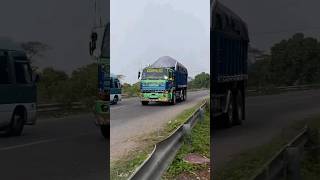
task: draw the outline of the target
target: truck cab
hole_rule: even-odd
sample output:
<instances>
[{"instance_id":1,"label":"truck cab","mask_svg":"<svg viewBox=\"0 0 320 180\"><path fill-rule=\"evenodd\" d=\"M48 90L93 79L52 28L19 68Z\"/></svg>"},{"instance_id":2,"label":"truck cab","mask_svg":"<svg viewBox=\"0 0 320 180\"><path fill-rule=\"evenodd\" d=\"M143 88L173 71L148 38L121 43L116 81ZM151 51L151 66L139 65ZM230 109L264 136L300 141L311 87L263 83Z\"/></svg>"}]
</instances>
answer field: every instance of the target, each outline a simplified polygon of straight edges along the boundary
<instances>
[{"instance_id":1,"label":"truck cab","mask_svg":"<svg viewBox=\"0 0 320 180\"><path fill-rule=\"evenodd\" d=\"M144 69L142 73L140 86L141 92L141 100L142 104L148 104L148 102L170 102L172 98L173 94L172 93L174 89L174 73L172 69L170 68L156 68L148 67Z\"/></svg>"},{"instance_id":2,"label":"truck cab","mask_svg":"<svg viewBox=\"0 0 320 180\"><path fill-rule=\"evenodd\" d=\"M0 130L3 131L6 135L13 136L17 136L22 134L23 128L25 124L30 125L34 125L36 122L36 109L37 93L36 83L38 80L38 75L34 75L30 65L30 61L27 57L25 53L21 50L13 48L0 48Z\"/></svg>"}]
</instances>

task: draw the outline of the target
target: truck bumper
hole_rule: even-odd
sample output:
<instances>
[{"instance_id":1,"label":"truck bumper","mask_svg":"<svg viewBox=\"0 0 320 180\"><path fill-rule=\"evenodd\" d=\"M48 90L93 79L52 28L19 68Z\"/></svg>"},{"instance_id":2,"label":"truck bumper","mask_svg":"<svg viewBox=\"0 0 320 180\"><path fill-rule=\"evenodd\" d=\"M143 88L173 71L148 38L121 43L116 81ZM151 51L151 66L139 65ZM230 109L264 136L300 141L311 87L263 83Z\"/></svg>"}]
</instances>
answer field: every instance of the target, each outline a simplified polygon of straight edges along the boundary
<instances>
[{"instance_id":1,"label":"truck bumper","mask_svg":"<svg viewBox=\"0 0 320 180\"><path fill-rule=\"evenodd\" d=\"M158 102L170 102L172 98L171 99L172 95L171 93L141 93L141 101Z\"/></svg>"}]
</instances>

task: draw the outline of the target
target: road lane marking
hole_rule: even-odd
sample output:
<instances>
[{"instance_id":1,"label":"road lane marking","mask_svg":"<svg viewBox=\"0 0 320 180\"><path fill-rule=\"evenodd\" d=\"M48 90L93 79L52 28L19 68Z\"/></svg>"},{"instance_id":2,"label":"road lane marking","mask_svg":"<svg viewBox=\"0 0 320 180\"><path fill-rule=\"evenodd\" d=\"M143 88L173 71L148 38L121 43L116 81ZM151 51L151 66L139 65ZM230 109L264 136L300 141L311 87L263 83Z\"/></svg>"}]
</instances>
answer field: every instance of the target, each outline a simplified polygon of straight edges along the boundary
<instances>
[{"instance_id":1,"label":"road lane marking","mask_svg":"<svg viewBox=\"0 0 320 180\"><path fill-rule=\"evenodd\" d=\"M26 147L39 144L46 143L50 142L57 141L57 139L46 139L48 140L43 140L29 143L18 145L11 146L0 148L0 151L4 151L9 150L16 149L24 147Z\"/></svg>"}]
</instances>

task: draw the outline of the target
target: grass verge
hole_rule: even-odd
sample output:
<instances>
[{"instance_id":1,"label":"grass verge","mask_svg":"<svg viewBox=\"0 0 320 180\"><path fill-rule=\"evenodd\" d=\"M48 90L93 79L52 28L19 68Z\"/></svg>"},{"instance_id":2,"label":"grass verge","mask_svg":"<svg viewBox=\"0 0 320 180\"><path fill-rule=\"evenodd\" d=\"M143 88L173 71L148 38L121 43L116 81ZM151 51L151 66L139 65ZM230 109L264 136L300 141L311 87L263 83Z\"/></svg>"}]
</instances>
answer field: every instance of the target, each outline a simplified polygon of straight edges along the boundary
<instances>
[{"instance_id":1,"label":"grass verge","mask_svg":"<svg viewBox=\"0 0 320 180\"><path fill-rule=\"evenodd\" d=\"M184 176L189 179L193 176L198 176L204 172L206 172L206 174L209 178L208 168L209 170L209 164L205 165L199 165L187 163L184 159L188 154L192 153L196 153L205 157L210 158L210 117L209 108L207 108L203 122L198 122L192 130L189 140L184 142L184 143L178 152L174 160L163 177L163 179L176 179L180 176Z\"/></svg>"},{"instance_id":2,"label":"grass verge","mask_svg":"<svg viewBox=\"0 0 320 180\"><path fill-rule=\"evenodd\" d=\"M214 170L214 175L216 180L243 180L247 179L251 177L271 158L286 144L300 132L303 127L307 124L312 129L320 130L320 116L316 116L318 117L302 120L304 121L297 122L285 129L268 143L255 148L250 149L234 157L231 161L227 163L222 167ZM302 164L302 173L304 177L314 177L316 176L319 180L319 173L317 168L319 168L319 162L314 162L312 158L305 158ZM311 179L309 178L302 178L305 179Z\"/></svg>"},{"instance_id":3,"label":"grass verge","mask_svg":"<svg viewBox=\"0 0 320 180\"><path fill-rule=\"evenodd\" d=\"M134 172L137 167L139 167L152 151L155 144L163 140L168 137L171 133L179 127L186 122L187 118L191 116L204 102L199 102L197 105L191 108L184 110L182 113L172 120L169 121L163 128L156 132L146 135L139 137L139 148L134 150L135 151L128 152L128 154L124 156L119 160L111 162L111 168L110 175L111 179L116 180L122 180L127 179Z\"/></svg>"}]
</instances>

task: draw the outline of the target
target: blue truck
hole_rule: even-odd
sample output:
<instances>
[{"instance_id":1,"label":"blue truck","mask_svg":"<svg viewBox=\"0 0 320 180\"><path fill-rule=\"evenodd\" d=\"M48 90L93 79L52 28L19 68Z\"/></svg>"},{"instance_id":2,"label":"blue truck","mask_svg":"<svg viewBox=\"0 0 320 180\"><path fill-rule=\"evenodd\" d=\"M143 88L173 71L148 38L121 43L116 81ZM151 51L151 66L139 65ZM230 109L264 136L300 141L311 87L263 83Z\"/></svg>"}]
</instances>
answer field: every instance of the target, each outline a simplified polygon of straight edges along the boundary
<instances>
[{"instance_id":1,"label":"blue truck","mask_svg":"<svg viewBox=\"0 0 320 180\"><path fill-rule=\"evenodd\" d=\"M248 76L247 70L248 48L249 42L248 29L246 23L237 15L219 2L215 1L211 1L211 9L210 16L211 14L210 39L210 51L211 59L210 57L211 80L210 84L211 88L210 98L211 102L211 117L214 121L214 125L219 124L216 120L221 120L225 126L230 127L233 125L241 125L245 117L245 95Z\"/></svg>"},{"instance_id":2,"label":"blue truck","mask_svg":"<svg viewBox=\"0 0 320 180\"><path fill-rule=\"evenodd\" d=\"M151 102L163 102L172 104L176 104L177 100L184 101L187 99L187 86L188 72L186 68L180 63L176 60L171 57L167 56L161 57L151 65L143 69L142 73L139 72L138 78L141 78L140 85L140 96L142 105L147 105Z\"/></svg>"}]
</instances>

